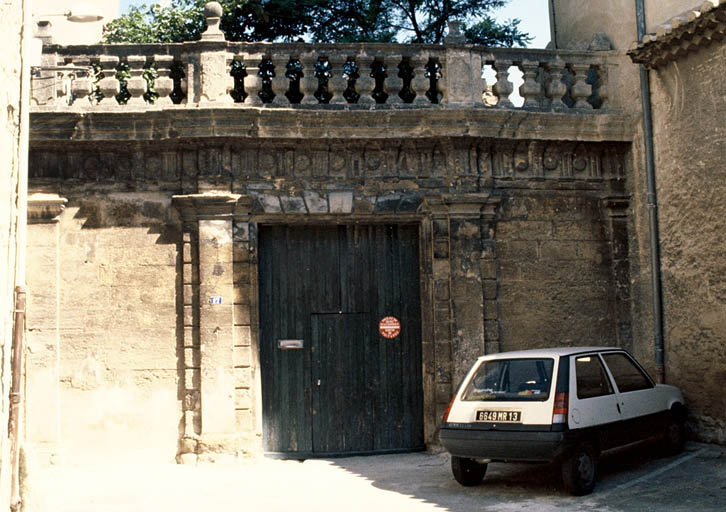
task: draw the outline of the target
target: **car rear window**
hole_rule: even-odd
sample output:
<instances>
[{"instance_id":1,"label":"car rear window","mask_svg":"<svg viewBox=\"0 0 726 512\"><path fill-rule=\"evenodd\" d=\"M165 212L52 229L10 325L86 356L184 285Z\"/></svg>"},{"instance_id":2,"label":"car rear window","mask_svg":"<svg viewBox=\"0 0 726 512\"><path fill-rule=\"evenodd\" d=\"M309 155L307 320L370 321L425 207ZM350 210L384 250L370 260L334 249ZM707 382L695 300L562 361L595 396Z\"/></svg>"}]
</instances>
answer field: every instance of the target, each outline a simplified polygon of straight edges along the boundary
<instances>
[{"instance_id":1,"label":"car rear window","mask_svg":"<svg viewBox=\"0 0 726 512\"><path fill-rule=\"evenodd\" d=\"M544 401L548 399L550 390L554 360L546 358L527 358L525 359L509 359L485 361L480 364L464 392L461 400L468 401Z\"/></svg>"},{"instance_id":2,"label":"car rear window","mask_svg":"<svg viewBox=\"0 0 726 512\"><path fill-rule=\"evenodd\" d=\"M609 379L601 362L598 356L594 354L585 356L577 357L575 361L577 390L577 394L578 398L583 399L592 398L612 394L613 392Z\"/></svg>"}]
</instances>

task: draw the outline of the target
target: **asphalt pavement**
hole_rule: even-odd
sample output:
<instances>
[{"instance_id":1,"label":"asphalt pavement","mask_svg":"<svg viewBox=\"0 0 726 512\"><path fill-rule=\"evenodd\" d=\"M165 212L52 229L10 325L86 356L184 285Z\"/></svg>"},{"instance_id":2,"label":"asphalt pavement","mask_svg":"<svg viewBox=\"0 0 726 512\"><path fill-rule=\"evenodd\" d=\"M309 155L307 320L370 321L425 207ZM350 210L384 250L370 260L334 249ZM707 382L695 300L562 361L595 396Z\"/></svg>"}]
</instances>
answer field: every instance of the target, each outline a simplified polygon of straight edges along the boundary
<instances>
[{"instance_id":1,"label":"asphalt pavement","mask_svg":"<svg viewBox=\"0 0 726 512\"><path fill-rule=\"evenodd\" d=\"M449 457L444 453L419 453L319 460L287 461L257 458L184 466L171 463L145 463L129 461L80 461L34 469L28 478L24 512L51 511L57 512L238 511L244 510L277 511L449 511L453 512L474 511L721 511L726 510L726 447L691 442L684 453L674 457L661 457L651 448L643 448L609 457L601 461L598 483L592 495L572 498L561 486L557 467L549 465L491 464L482 485L464 488L452 478Z\"/></svg>"}]
</instances>

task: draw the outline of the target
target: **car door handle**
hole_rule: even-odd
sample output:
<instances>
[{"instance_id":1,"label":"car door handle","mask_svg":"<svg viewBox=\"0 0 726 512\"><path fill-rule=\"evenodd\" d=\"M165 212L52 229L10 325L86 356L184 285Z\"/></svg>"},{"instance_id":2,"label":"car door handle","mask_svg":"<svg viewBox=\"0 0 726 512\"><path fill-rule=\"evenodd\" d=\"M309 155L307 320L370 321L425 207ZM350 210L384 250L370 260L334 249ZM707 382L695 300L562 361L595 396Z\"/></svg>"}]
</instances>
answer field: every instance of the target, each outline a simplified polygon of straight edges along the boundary
<instances>
[{"instance_id":1,"label":"car door handle","mask_svg":"<svg viewBox=\"0 0 726 512\"><path fill-rule=\"evenodd\" d=\"M621 411L620 404L617 404L616 402L617 409L620 414L621 414Z\"/></svg>"}]
</instances>

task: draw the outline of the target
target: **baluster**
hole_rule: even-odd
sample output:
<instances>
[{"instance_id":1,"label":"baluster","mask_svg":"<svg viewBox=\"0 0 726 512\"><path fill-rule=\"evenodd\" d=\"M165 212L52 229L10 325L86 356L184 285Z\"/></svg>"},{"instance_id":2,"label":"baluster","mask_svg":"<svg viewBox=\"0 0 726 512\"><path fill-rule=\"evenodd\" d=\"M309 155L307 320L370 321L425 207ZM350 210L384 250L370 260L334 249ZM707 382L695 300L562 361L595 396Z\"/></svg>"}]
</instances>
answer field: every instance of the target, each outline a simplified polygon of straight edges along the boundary
<instances>
[{"instance_id":1,"label":"baluster","mask_svg":"<svg viewBox=\"0 0 726 512\"><path fill-rule=\"evenodd\" d=\"M549 78L546 89L547 96L551 103L552 110L559 111L567 110L567 105L561 100L567 92L567 87L563 80L563 73L565 69L565 65L559 58L557 60L548 64L547 68L549 72Z\"/></svg>"},{"instance_id":2,"label":"baluster","mask_svg":"<svg viewBox=\"0 0 726 512\"><path fill-rule=\"evenodd\" d=\"M483 75L483 62L482 55L477 53L472 53L471 75L472 87L474 90L474 107L483 107L485 103L484 100L484 95L487 90L487 83Z\"/></svg>"},{"instance_id":3,"label":"baluster","mask_svg":"<svg viewBox=\"0 0 726 512\"><path fill-rule=\"evenodd\" d=\"M303 75L300 81L300 85L301 93L304 95L300 103L310 105L319 103L317 98L314 95L319 86L319 81L315 74L315 65L318 60L315 54L307 53L309 54L301 54L300 59L303 69Z\"/></svg>"},{"instance_id":4,"label":"baluster","mask_svg":"<svg viewBox=\"0 0 726 512\"><path fill-rule=\"evenodd\" d=\"M327 56L320 56L316 64L316 76L318 80L319 103L328 104L331 97L329 90L329 82L332 75L331 68L332 64Z\"/></svg>"},{"instance_id":5,"label":"baluster","mask_svg":"<svg viewBox=\"0 0 726 512\"><path fill-rule=\"evenodd\" d=\"M272 84L272 88L275 95L271 105L280 106L289 105L289 101L285 93L288 92L289 86L289 79L285 76L286 66L289 60L289 56L282 56L276 55L272 57L275 76L271 79Z\"/></svg>"},{"instance_id":6,"label":"baluster","mask_svg":"<svg viewBox=\"0 0 726 512\"><path fill-rule=\"evenodd\" d=\"M432 103L446 104L449 100L449 93L444 75L445 71L444 66L439 59L431 61L428 71L430 83L431 91L436 99Z\"/></svg>"},{"instance_id":7,"label":"baluster","mask_svg":"<svg viewBox=\"0 0 726 512\"><path fill-rule=\"evenodd\" d=\"M387 75L384 81L384 87L383 89L387 95L386 104L402 104L404 103L402 99L399 95L403 86L403 80L398 76L399 70L399 65L402 59L401 55L393 55L385 59L387 71Z\"/></svg>"},{"instance_id":8,"label":"baluster","mask_svg":"<svg viewBox=\"0 0 726 512\"><path fill-rule=\"evenodd\" d=\"M198 86L195 79L196 73L199 68L198 65L187 55L182 56L184 60L183 65L183 71L184 75L180 82L180 87L182 92L185 93L186 99L186 103L189 104L198 101Z\"/></svg>"},{"instance_id":9,"label":"baluster","mask_svg":"<svg viewBox=\"0 0 726 512\"><path fill-rule=\"evenodd\" d=\"M126 58L129 67L130 77L127 81L127 89L130 95L127 105L145 105L144 95L147 89L147 83L143 76L144 71L143 67L146 61L145 56L130 56Z\"/></svg>"},{"instance_id":10,"label":"baluster","mask_svg":"<svg viewBox=\"0 0 726 512\"><path fill-rule=\"evenodd\" d=\"M343 64L343 76L346 81L347 85L343 92L343 96L347 103L358 103L360 96L355 88L360 77L360 69L353 56L348 56ZM344 93L346 92L350 93L347 95Z\"/></svg>"},{"instance_id":11,"label":"baluster","mask_svg":"<svg viewBox=\"0 0 726 512\"><path fill-rule=\"evenodd\" d=\"M332 95L329 104L347 104L347 101L343 95L348 86L348 79L343 75L344 71L343 67L347 60L347 56L344 54L331 54L329 61L331 68L331 76L328 83L328 90Z\"/></svg>"},{"instance_id":12,"label":"baluster","mask_svg":"<svg viewBox=\"0 0 726 512\"><path fill-rule=\"evenodd\" d=\"M157 68L158 76L155 81L154 86L155 90L158 96L154 103L160 105L169 105L173 104L170 95L174 88L173 80L170 76L171 72L171 68L174 58L170 55L154 55L153 60L155 63Z\"/></svg>"},{"instance_id":13,"label":"baluster","mask_svg":"<svg viewBox=\"0 0 726 512\"><path fill-rule=\"evenodd\" d=\"M598 91L598 95L601 102L599 109L604 110L609 107L609 90L607 72L607 68L605 64L598 66L596 70L599 76L600 86Z\"/></svg>"},{"instance_id":14,"label":"baluster","mask_svg":"<svg viewBox=\"0 0 726 512\"><path fill-rule=\"evenodd\" d=\"M572 96L575 101L574 109L587 109L591 110L593 107L586 101L592 94L592 86L586 82L590 64L571 64L571 68L575 77L575 82L572 87L571 92Z\"/></svg>"},{"instance_id":15,"label":"baluster","mask_svg":"<svg viewBox=\"0 0 726 512\"><path fill-rule=\"evenodd\" d=\"M71 90L74 105L78 104L84 107L84 101L88 101L91 92L92 82L89 72L90 70L90 61L88 57L81 57L73 60L73 65L79 68L76 72L76 77L71 84Z\"/></svg>"},{"instance_id":16,"label":"baluster","mask_svg":"<svg viewBox=\"0 0 726 512\"><path fill-rule=\"evenodd\" d=\"M427 73L426 66L429 60L429 56L426 54L419 54L412 57L410 61L414 72L414 76L411 83L411 87L416 95L413 103L416 105L427 105L431 103L426 94L430 86L430 81L426 74Z\"/></svg>"},{"instance_id":17,"label":"baluster","mask_svg":"<svg viewBox=\"0 0 726 512\"><path fill-rule=\"evenodd\" d=\"M508 80L509 68L512 64L512 60L502 60L496 59L492 66L496 73L497 82L493 85L493 92L498 98L497 106L501 108L514 108L514 106L509 99L509 96L514 90L512 82Z\"/></svg>"},{"instance_id":18,"label":"baluster","mask_svg":"<svg viewBox=\"0 0 726 512\"><path fill-rule=\"evenodd\" d=\"M363 55L356 57L356 61L359 68L358 72L360 76L356 83L356 89L360 96L357 104L372 105L376 103L372 96L372 93L375 87L375 81L371 74L372 73L371 66L373 58Z\"/></svg>"},{"instance_id":19,"label":"baluster","mask_svg":"<svg viewBox=\"0 0 726 512\"><path fill-rule=\"evenodd\" d=\"M61 103L67 105L73 104L73 96L71 90L73 82L75 78L75 72L68 70L63 71L57 71L48 72L56 75L55 84L51 93L51 103ZM52 60L49 64L52 66L73 67L72 59L67 58L58 58Z\"/></svg>"},{"instance_id":20,"label":"baluster","mask_svg":"<svg viewBox=\"0 0 726 512\"><path fill-rule=\"evenodd\" d=\"M523 108L527 108L536 109L540 107L539 97L541 90L540 84L536 80L537 73L539 66L539 62L527 60L523 60L520 66L523 73L523 82L519 89L519 93L524 99Z\"/></svg>"},{"instance_id":21,"label":"baluster","mask_svg":"<svg viewBox=\"0 0 726 512\"><path fill-rule=\"evenodd\" d=\"M98 88L102 95L102 99L99 99L99 104L110 105L116 105L117 101L115 97L120 93L120 85L119 81L116 77L119 58L115 56L109 56L105 55L100 57L100 65L104 78L98 82Z\"/></svg>"},{"instance_id":22,"label":"baluster","mask_svg":"<svg viewBox=\"0 0 726 512\"><path fill-rule=\"evenodd\" d=\"M444 79L444 66L439 59L431 59L427 65L426 70L427 78L429 81L429 92L431 93L431 97L427 96L432 103L444 105L449 102L449 90Z\"/></svg>"},{"instance_id":23,"label":"baluster","mask_svg":"<svg viewBox=\"0 0 726 512\"><path fill-rule=\"evenodd\" d=\"M244 88L247 95L244 102L246 105L259 106L263 104L262 100L259 95L262 88L262 79L258 74L260 65L262 58L262 54L247 55L248 59L242 56L241 60L245 63L247 75L244 78Z\"/></svg>"}]
</instances>

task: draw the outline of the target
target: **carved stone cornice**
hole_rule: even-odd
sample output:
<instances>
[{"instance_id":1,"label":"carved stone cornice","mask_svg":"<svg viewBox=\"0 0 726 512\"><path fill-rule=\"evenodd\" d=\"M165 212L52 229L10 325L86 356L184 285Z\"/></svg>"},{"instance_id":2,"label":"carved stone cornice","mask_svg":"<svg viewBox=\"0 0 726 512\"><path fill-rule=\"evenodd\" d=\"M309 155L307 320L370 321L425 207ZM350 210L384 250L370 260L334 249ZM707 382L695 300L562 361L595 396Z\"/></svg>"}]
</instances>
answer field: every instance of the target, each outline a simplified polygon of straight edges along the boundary
<instances>
[{"instance_id":1,"label":"carved stone cornice","mask_svg":"<svg viewBox=\"0 0 726 512\"><path fill-rule=\"evenodd\" d=\"M68 201L66 198L61 197L57 194L38 193L34 193L29 195L27 202L28 204L28 222L32 224L57 222L59 216L64 210Z\"/></svg>"},{"instance_id":2,"label":"carved stone cornice","mask_svg":"<svg viewBox=\"0 0 726 512\"><path fill-rule=\"evenodd\" d=\"M284 139L295 141L302 139L356 139L389 140L394 133L397 138L416 139L454 137L480 137L541 140L616 141L630 142L633 137L633 116L625 113L595 113L581 112L574 114L501 109L447 108L398 109L389 107L372 110L355 105L349 106L344 110L332 108L322 110L297 108L273 109L248 107L243 109L227 105L201 106L194 109L133 111L118 109L111 111L59 111L54 107L36 107L30 115L31 129L30 139L33 144L45 141L88 142L172 141L177 142L204 139Z\"/></svg>"},{"instance_id":3,"label":"carved stone cornice","mask_svg":"<svg viewBox=\"0 0 726 512\"><path fill-rule=\"evenodd\" d=\"M633 62L644 65L649 68L658 68L668 63L684 57L687 53L697 51L713 43L722 41L726 35L726 0L707 0L697 7L681 14L658 26L655 33L646 35L643 39L642 43L638 44L628 52Z\"/></svg>"},{"instance_id":4,"label":"carved stone cornice","mask_svg":"<svg viewBox=\"0 0 726 512\"><path fill-rule=\"evenodd\" d=\"M209 192L201 194L172 195L172 203L180 212L184 220L188 222L205 219L230 218L235 216L248 215L252 208L254 199L247 195Z\"/></svg>"}]
</instances>

